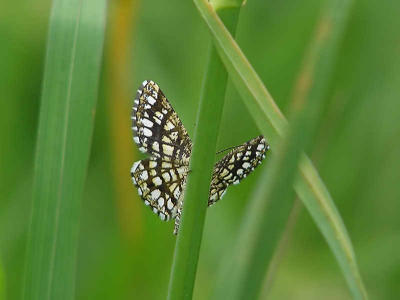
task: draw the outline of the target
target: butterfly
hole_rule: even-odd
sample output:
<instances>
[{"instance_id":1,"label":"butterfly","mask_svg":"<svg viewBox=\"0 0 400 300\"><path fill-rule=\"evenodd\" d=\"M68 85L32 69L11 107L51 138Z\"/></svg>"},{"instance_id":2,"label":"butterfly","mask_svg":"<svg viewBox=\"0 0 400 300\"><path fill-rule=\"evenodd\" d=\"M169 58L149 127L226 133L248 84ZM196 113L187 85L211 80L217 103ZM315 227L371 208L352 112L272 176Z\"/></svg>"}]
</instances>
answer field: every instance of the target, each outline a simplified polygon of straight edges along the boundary
<instances>
[{"instance_id":1,"label":"butterfly","mask_svg":"<svg viewBox=\"0 0 400 300\"><path fill-rule=\"evenodd\" d=\"M131 169L132 180L145 204L164 221L175 219L174 235L178 233L183 204L184 194L192 148L192 142L185 128L164 94L156 83L145 80L138 90L135 98L131 117L134 141L139 146L139 150L150 155L150 157L134 163ZM208 205L211 206L223 197L228 186L232 184L237 184L257 167L265 157L265 153L269 150L269 146L261 135L241 145L235 147L214 165L208 200Z\"/></svg>"}]
</instances>

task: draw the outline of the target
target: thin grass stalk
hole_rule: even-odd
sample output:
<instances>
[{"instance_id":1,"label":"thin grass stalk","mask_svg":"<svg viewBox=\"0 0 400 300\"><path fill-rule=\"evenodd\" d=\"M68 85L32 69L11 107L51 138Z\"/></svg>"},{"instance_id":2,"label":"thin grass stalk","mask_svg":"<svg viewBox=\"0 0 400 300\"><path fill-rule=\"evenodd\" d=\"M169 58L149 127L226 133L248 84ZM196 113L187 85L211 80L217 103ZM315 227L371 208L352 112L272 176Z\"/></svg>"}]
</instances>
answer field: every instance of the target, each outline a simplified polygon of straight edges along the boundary
<instances>
[{"instance_id":1,"label":"thin grass stalk","mask_svg":"<svg viewBox=\"0 0 400 300\"><path fill-rule=\"evenodd\" d=\"M190 167L186 188L184 204L180 227L176 243L169 285L168 299L192 299L194 285L201 241L204 224L212 172L215 158L215 151L224 102L224 99L228 76L214 46L210 45L209 55L205 74L197 117ZM228 29L233 33L236 27L241 3L238 5L225 7L220 5L218 12Z\"/></svg>"},{"instance_id":2,"label":"thin grass stalk","mask_svg":"<svg viewBox=\"0 0 400 300\"><path fill-rule=\"evenodd\" d=\"M216 41L217 49L232 80L253 117L263 134L269 138L273 148L278 142L279 138L284 134L287 122L259 77L250 64L235 41L226 29L211 5L206 0L193 0ZM358 299L367 298L367 294L360 275L351 243L342 220L329 193L310 160L302 153L300 161L300 176L296 180L294 185L296 192L307 208L318 227L327 241L337 260L343 272L353 296ZM349 1L343 2L331 2L338 5L338 10L333 13L338 13L338 19L348 14L349 6Z\"/></svg>"},{"instance_id":3,"label":"thin grass stalk","mask_svg":"<svg viewBox=\"0 0 400 300\"><path fill-rule=\"evenodd\" d=\"M70 299L74 298L75 274L79 227L80 205L88 164L96 103L105 27L106 0L55 0L52 7L47 45L38 132L34 178L31 223L28 238L23 299Z\"/></svg>"}]
</instances>

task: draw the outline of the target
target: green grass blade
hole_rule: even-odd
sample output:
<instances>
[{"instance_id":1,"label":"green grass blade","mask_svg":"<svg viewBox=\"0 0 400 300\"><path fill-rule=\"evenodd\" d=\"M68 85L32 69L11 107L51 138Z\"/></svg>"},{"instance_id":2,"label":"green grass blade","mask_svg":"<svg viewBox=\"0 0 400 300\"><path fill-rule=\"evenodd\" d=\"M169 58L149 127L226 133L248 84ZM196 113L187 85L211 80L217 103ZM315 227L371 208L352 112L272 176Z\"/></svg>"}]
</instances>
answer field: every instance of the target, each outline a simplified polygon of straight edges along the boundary
<instances>
[{"instance_id":1,"label":"green grass blade","mask_svg":"<svg viewBox=\"0 0 400 300\"><path fill-rule=\"evenodd\" d=\"M3 264L0 260L0 300L5 300L6 298L6 284L4 271Z\"/></svg>"},{"instance_id":2,"label":"green grass blade","mask_svg":"<svg viewBox=\"0 0 400 300\"><path fill-rule=\"evenodd\" d=\"M259 77L250 64L211 6L205 0L194 0L196 5L209 28L216 42L218 50L231 78L257 124L261 130L269 139L273 147L277 144L279 137L283 135L287 126L287 122ZM353 296L358 299L368 297L360 276L352 246L345 227L337 210L326 188L312 164L303 154L300 163L300 177L295 183L295 190L309 211L318 227L326 239L336 258L343 272ZM337 2L339 7L346 7L346 2Z\"/></svg>"},{"instance_id":3,"label":"green grass blade","mask_svg":"<svg viewBox=\"0 0 400 300\"><path fill-rule=\"evenodd\" d=\"M339 11L345 15L336 15L335 21L332 21L331 34L327 34L326 24L336 10L334 6L327 6L324 10L316 29L315 35L308 52L295 91L292 107L295 116L290 122L290 134L282 140L276 149L273 149L270 164L259 181L258 186L244 217L242 228L235 244L235 248L228 262L224 264L216 287L215 298L219 299L229 291L229 299L237 299L256 298L260 291L267 269L271 262L275 249L278 244L291 211L293 200L293 190L286 187L293 185L302 149L306 149L309 145L316 128L323 101L336 55L337 46L344 31L349 6ZM237 261L237 265L233 266L230 261Z\"/></svg>"},{"instance_id":4,"label":"green grass blade","mask_svg":"<svg viewBox=\"0 0 400 300\"><path fill-rule=\"evenodd\" d=\"M206 211L212 172L215 156L215 152L220 122L222 115L227 80L228 76L213 44L210 49L198 112L192 153L190 165L190 172L187 183L183 210L179 232L177 238L169 285L168 299L192 299L193 290ZM239 7L220 8L218 12L231 31L235 31L240 7Z\"/></svg>"},{"instance_id":5,"label":"green grass blade","mask_svg":"<svg viewBox=\"0 0 400 300\"><path fill-rule=\"evenodd\" d=\"M90 149L100 70L105 24L106 1L102 0L54 0L51 15L44 74L36 154L31 223L27 246L27 258L25 274L24 299L72 299L74 295L76 257L78 240L80 205L87 168Z\"/></svg>"}]
</instances>

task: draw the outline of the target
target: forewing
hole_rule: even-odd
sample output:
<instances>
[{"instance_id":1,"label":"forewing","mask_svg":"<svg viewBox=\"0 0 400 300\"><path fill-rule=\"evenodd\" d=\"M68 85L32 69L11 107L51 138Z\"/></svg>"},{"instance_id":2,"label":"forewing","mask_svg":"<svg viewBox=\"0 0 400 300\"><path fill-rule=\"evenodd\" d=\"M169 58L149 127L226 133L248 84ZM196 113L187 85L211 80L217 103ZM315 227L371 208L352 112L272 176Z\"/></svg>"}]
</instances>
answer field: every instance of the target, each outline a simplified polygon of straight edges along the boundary
<instances>
[{"instance_id":1,"label":"forewing","mask_svg":"<svg viewBox=\"0 0 400 300\"><path fill-rule=\"evenodd\" d=\"M152 81L144 81L139 89L135 98L132 114L132 128L134 132L134 141L138 144L141 151L146 152L155 157L162 158L165 160L174 160L183 161L188 164L190 157L192 144L187 132L174 110L157 84Z\"/></svg>"},{"instance_id":2,"label":"forewing","mask_svg":"<svg viewBox=\"0 0 400 300\"><path fill-rule=\"evenodd\" d=\"M182 199L185 186L188 167L184 165L176 165L176 163L169 161L165 161L159 158L150 158L133 163L131 174L134 185L137 187L139 195L140 195L146 205L151 207L152 211L158 215L162 220L167 221L177 216L178 206Z\"/></svg>"},{"instance_id":3,"label":"forewing","mask_svg":"<svg viewBox=\"0 0 400 300\"><path fill-rule=\"evenodd\" d=\"M236 147L215 164L211 181L208 205L211 205L221 199L225 193L228 186L232 184L237 184L257 167L265 157L265 154L269 147L263 136L259 136L241 145Z\"/></svg>"}]
</instances>

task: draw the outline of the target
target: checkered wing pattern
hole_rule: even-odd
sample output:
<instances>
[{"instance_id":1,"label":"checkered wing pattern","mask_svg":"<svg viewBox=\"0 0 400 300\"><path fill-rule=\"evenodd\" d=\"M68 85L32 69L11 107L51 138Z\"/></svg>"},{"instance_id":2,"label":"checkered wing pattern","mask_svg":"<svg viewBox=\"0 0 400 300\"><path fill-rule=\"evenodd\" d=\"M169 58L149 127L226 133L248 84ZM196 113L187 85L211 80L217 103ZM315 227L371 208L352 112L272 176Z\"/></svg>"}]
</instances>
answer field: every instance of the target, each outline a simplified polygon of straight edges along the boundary
<instances>
[{"instance_id":1,"label":"checkered wing pattern","mask_svg":"<svg viewBox=\"0 0 400 300\"><path fill-rule=\"evenodd\" d=\"M192 144L187 132L174 110L157 84L152 81L144 81L138 91L135 99L132 114L132 127L134 135L134 140L138 145L140 150L151 155L149 159L142 160L134 163L131 172L132 180L145 204L151 208L162 220L166 221L177 216L178 207L182 204L183 194L191 152Z\"/></svg>"},{"instance_id":2,"label":"checkered wing pattern","mask_svg":"<svg viewBox=\"0 0 400 300\"><path fill-rule=\"evenodd\" d=\"M241 145L236 147L215 164L213 172L208 203L209 206L221 199L224 195L228 186L232 184L237 184L257 167L265 157L265 152L269 150L269 145L267 145L263 136L259 136Z\"/></svg>"},{"instance_id":3,"label":"checkered wing pattern","mask_svg":"<svg viewBox=\"0 0 400 300\"><path fill-rule=\"evenodd\" d=\"M132 114L132 127L134 134L134 141L138 144L139 148L142 152L146 152L155 157L171 161L173 160L182 161L188 164L190 157L192 144L187 132L173 109L158 85L152 81L144 81L137 93L134 103Z\"/></svg>"},{"instance_id":4,"label":"checkered wing pattern","mask_svg":"<svg viewBox=\"0 0 400 300\"><path fill-rule=\"evenodd\" d=\"M132 180L145 204L164 221L175 219L175 229L173 233L177 234L179 226L187 175L189 171L189 164L192 147L192 143L187 132L173 109L158 85L151 81L144 81L137 93L134 103L132 114L132 127L134 135L134 140L138 145L141 151L150 154L150 158L135 162L132 167L131 172ZM228 186L232 184L237 184L258 166L265 157L265 153L269 148L263 137L260 136L236 147L215 164L209 194L208 205L212 205L223 197Z\"/></svg>"},{"instance_id":5,"label":"checkered wing pattern","mask_svg":"<svg viewBox=\"0 0 400 300\"><path fill-rule=\"evenodd\" d=\"M135 162L131 170L131 174L134 185L137 187L139 195L141 196L144 201L145 205L150 206L154 213L156 213L163 221L167 221L176 217L178 207L178 203L182 203L184 189L188 170L188 166L182 165L178 165L174 162L169 161L165 161L160 158L151 158Z\"/></svg>"},{"instance_id":6,"label":"checkered wing pattern","mask_svg":"<svg viewBox=\"0 0 400 300\"><path fill-rule=\"evenodd\" d=\"M256 168L262 161L265 157L265 154L269 147L263 136L259 136L239 146L235 147L231 151L215 164L211 182L208 202L208 206L212 205L223 197L229 185L236 185ZM180 203L175 220L174 234L177 234L179 230L180 219L181 215L182 203Z\"/></svg>"}]
</instances>

